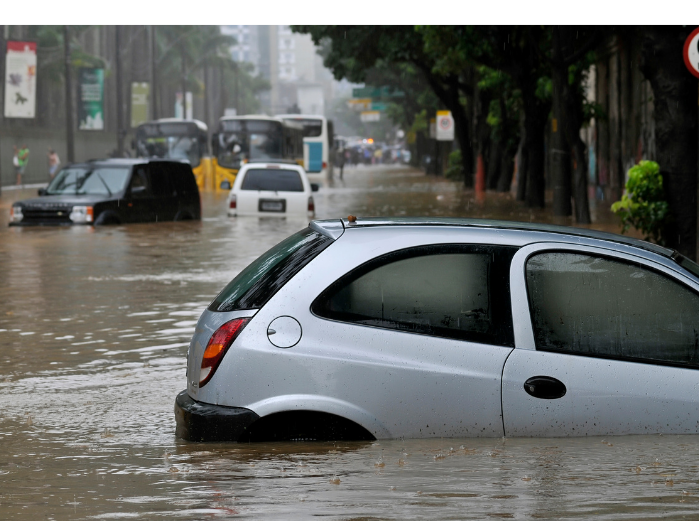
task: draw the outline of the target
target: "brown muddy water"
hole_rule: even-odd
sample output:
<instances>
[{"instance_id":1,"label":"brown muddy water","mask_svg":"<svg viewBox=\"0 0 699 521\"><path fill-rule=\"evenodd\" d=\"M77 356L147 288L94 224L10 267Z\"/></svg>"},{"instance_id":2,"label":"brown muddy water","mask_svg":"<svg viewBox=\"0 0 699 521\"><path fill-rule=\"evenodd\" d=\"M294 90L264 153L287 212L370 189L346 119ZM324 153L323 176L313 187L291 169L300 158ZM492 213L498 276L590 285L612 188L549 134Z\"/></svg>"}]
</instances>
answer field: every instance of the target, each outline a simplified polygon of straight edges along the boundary
<instances>
[{"instance_id":1,"label":"brown muddy water","mask_svg":"<svg viewBox=\"0 0 699 521\"><path fill-rule=\"evenodd\" d=\"M0 201L0 519L208 519L212 518L301 519L320 516L332 519L696 519L699 515L699 438L695 436L647 436L577 439L438 439L340 443L196 444L174 439L174 396L185 387L185 352L197 318L209 301L240 269L272 245L306 225L307 219L232 219L225 217L225 195L203 194L204 220L196 223L163 223L97 228L7 228L11 201L32 196L36 190L5 191ZM456 185L407 169L393 167L348 169L343 180L315 194L319 218L359 215L418 215L479 216L519 220L546 221L546 212L532 212L513 203L509 195L489 194L482 203ZM619 229L610 215L598 208L595 227L612 231Z\"/></svg>"}]
</instances>

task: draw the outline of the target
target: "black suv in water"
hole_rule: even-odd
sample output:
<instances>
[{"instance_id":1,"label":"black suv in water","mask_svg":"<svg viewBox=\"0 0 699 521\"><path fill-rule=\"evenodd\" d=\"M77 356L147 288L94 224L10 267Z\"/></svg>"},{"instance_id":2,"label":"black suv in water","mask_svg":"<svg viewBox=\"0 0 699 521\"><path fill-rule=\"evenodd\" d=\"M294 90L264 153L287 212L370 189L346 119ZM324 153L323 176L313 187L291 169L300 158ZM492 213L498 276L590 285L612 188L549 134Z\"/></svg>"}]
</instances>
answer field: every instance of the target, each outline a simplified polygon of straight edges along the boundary
<instances>
[{"instance_id":1,"label":"black suv in water","mask_svg":"<svg viewBox=\"0 0 699 521\"><path fill-rule=\"evenodd\" d=\"M69 165L62 169L45 189L38 190L40 197L14 203L11 210L10 225L35 225L108 224L201 219L200 195L194 175L188 163L175 161L135 159L105 159Z\"/></svg>"}]
</instances>

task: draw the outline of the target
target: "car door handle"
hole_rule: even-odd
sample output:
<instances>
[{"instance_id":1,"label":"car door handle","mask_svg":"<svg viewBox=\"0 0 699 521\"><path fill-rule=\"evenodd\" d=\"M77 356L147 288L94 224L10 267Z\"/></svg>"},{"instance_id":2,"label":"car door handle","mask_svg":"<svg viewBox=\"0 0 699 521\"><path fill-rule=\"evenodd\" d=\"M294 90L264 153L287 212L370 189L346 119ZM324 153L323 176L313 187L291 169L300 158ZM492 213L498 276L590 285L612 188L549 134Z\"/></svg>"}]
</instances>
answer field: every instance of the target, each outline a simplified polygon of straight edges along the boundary
<instances>
[{"instance_id":1,"label":"car door handle","mask_svg":"<svg viewBox=\"0 0 699 521\"><path fill-rule=\"evenodd\" d=\"M531 396L542 399L557 399L563 397L566 393L567 389L563 383L555 378L547 376L535 376L528 379L524 384L524 390Z\"/></svg>"}]
</instances>

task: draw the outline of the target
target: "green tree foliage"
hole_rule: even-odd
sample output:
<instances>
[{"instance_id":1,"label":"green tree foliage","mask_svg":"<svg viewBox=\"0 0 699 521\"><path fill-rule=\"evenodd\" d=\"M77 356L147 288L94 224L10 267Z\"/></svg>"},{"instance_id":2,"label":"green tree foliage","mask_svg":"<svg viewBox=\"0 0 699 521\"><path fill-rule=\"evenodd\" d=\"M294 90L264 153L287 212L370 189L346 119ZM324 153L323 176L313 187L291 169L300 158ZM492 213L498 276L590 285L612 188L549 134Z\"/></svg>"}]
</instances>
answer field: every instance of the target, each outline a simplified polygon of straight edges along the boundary
<instances>
[{"instance_id":1,"label":"green tree foliage","mask_svg":"<svg viewBox=\"0 0 699 521\"><path fill-rule=\"evenodd\" d=\"M658 163L651 161L642 161L628 171L628 177L623 198L612 205L612 211L622 219L622 233L626 233L631 227L638 229L645 235L645 239L664 245L665 241L663 231L668 223L669 215L669 206L666 200L663 185L663 180Z\"/></svg>"}]
</instances>

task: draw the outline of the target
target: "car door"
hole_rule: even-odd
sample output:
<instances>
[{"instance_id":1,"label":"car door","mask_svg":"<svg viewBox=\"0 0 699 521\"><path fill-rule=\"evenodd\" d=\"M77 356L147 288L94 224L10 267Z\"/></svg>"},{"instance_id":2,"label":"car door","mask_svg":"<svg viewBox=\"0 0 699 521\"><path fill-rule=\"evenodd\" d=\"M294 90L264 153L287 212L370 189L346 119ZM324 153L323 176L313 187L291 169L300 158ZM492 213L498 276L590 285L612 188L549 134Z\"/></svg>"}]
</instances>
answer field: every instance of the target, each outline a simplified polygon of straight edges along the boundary
<instances>
[{"instance_id":1,"label":"car door","mask_svg":"<svg viewBox=\"0 0 699 521\"><path fill-rule=\"evenodd\" d=\"M178 203L177 194L173 177L177 175L178 164L165 162L151 162L148 169L149 173L149 178L152 196L152 207L155 221L173 221L178 210Z\"/></svg>"},{"instance_id":2,"label":"car door","mask_svg":"<svg viewBox=\"0 0 699 521\"><path fill-rule=\"evenodd\" d=\"M310 310L315 317L304 330L303 339L291 354L300 357L313 357L313 377L304 381L308 395L322 395L359 408L378 420L395 437L419 437L502 436L501 401L501 375L504 362L514 346L509 301L509 263L515 248L493 246L451 245L408 248L383 255L353 270L330 286L314 300Z\"/></svg>"},{"instance_id":3,"label":"car door","mask_svg":"<svg viewBox=\"0 0 699 521\"><path fill-rule=\"evenodd\" d=\"M134 167L127 193L126 209L121 212L126 222L149 222L155 220L155 213L154 202L147 170L146 165L138 165Z\"/></svg>"},{"instance_id":4,"label":"car door","mask_svg":"<svg viewBox=\"0 0 699 521\"><path fill-rule=\"evenodd\" d=\"M512 261L511 277L516 348L508 358L503 373L503 411L505 436L568 436L657 433L698 433L699 428L699 287L694 280L662 264L636 255L595 247L541 244L522 248Z\"/></svg>"}]
</instances>

